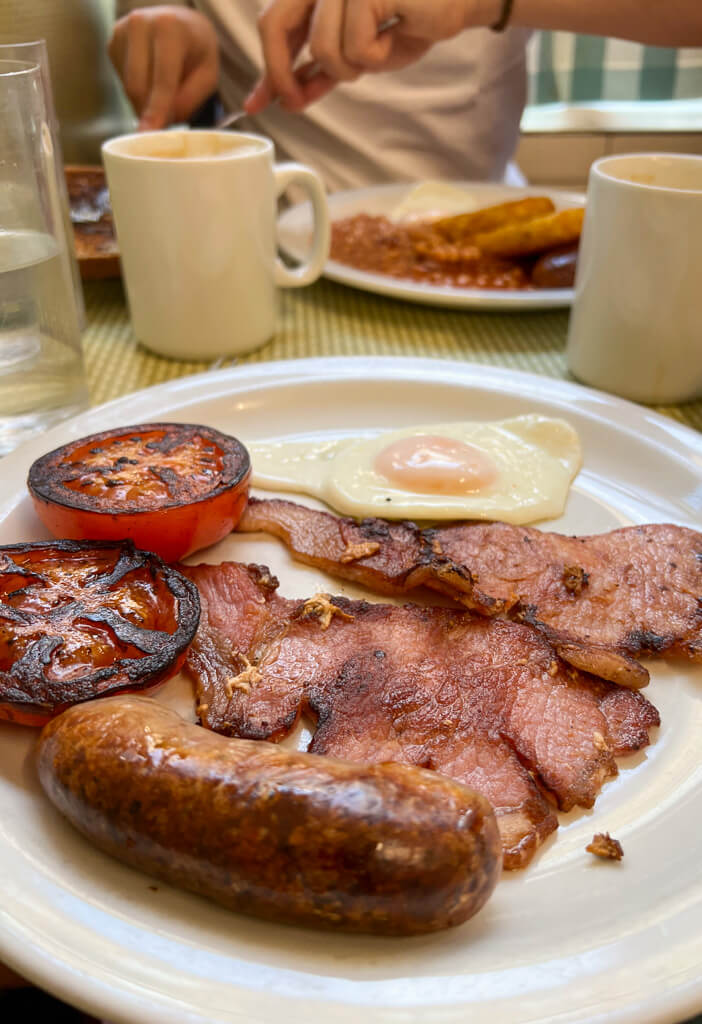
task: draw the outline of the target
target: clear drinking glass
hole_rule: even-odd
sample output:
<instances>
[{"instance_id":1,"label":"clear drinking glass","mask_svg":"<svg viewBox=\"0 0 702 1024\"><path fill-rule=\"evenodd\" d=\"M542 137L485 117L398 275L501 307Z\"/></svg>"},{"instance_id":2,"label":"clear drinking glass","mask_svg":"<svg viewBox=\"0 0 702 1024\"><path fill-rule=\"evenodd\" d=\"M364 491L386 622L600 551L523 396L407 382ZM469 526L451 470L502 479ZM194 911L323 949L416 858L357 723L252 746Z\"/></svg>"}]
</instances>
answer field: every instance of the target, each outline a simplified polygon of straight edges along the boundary
<instances>
[{"instance_id":1,"label":"clear drinking glass","mask_svg":"<svg viewBox=\"0 0 702 1024\"><path fill-rule=\"evenodd\" d=\"M44 39L26 42L0 44L0 61L9 60L28 62L39 66L44 94L44 100L49 126L51 130L58 191L61 200L68 243L65 249L65 257L68 262L75 289L81 329L85 328L85 312L78 265L72 242L72 228L66 178L63 170L64 162L62 154L58 120L54 103L47 45Z\"/></svg>"},{"instance_id":2,"label":"clear drinking glass","mask_svg":"<svg viewBox=\"0 0 702 1024\"><path fill-rule=\"evenodd\" d=\"M40 66L33 62L0 60L0 454L6 453L25 440L88 405L80 339L81 317L69 253L64 194L58 185L62 167L57 157Z\"/></svg>"}]
</instances>

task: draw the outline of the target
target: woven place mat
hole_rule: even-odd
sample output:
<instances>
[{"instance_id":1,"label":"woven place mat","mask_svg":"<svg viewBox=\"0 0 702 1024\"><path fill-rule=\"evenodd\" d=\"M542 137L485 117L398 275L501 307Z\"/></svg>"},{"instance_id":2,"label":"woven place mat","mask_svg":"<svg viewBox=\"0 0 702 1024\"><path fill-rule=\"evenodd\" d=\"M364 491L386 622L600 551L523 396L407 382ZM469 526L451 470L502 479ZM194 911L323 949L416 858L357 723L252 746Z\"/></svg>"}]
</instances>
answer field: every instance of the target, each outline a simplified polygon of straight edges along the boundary
<instances>
[{"instance_id":1,"label":"woven place mat","mask_svg":"<svg viewBox=\"0 0 702 1024\"><path fill-rule=\"evenodd\" d=\"M238 359L242 364L297 358L358 355L444 358L526 371L554 378L571 379L566 368L564 352L568 318L567 311L502 314L435 309L386 299L322 280L310 287L282 292L278 331L273 339L255 353ZM168 360L150 353L137 342L130 323L121 281L85 282L87 328L84 337L85 360L93 405L151 385L231 363L231 359L213 362ZM702 432L702 401L676 406L659 406L656 410ZM197 338L193 338L193 350L197 351Z\"/></svg>"}]
</instances>

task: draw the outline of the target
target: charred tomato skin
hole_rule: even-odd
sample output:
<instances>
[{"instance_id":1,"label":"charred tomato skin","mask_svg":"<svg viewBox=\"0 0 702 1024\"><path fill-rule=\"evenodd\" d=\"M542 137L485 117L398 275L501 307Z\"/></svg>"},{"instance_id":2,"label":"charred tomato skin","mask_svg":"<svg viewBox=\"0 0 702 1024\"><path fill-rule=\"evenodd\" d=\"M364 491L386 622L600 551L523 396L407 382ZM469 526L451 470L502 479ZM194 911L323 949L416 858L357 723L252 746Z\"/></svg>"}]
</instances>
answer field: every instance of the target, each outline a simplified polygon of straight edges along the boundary
<instances>
[{"instance_id":1,"label":"charred tomato skin","mask_svg":"<svg viewBox=\"0 0 702 1024\"><path fill-rule=\"evenodd\" d=\"M114 542L62 540L0 546L0 720L38 728L74 704L105 696L134 692L149 693L179 672L199 624L200 602L196 585L152 552L139 551L130 541ZM61 658L59 672L51 662L55 650Z\"/></svg>"},{"instance_id":2,"label":"charred tomato skin","mask_svg":"<svg viewBox=\"0 0 702 1024\"><path fill-rule=\"evenodd\" d=\"M37 514L50 533L59 538L105 540L129 539L140 549L154 552L170 563L220 541L235 528L247 504L251 467L247 449L235 438L205 426L177 423L150 423L117 428L77 439L46 454L31 464L27 484Z\"/></svg>"}]
</instances>

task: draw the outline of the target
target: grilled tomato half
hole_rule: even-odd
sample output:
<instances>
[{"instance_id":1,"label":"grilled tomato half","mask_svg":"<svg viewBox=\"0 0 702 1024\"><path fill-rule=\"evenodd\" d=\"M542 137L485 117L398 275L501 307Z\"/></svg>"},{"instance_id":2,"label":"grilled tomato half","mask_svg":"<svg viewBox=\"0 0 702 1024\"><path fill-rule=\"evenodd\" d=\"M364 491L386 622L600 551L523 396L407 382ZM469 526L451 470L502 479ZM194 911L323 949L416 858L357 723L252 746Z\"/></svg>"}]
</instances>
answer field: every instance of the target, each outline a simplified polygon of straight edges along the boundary
<instances>
[{"instance_id":1,"label":"grilled tomato half","mask_svg":"<svg viewBox=\"0 0 702 1024\"><path fill-rule=\"evenodd\" d=\"M236 526L248 500L250 465L248 452L237 439L207 427L176 423L156 423L131 426L99 433L69 443L37 459L30 468L28 485L38 516L53 535L60 538L112 540L129 539L140 549L154 551L170 563L221 540Z\"/></svg>"},{"instance_id":2,"label":"grilled tomato half","mask_svg":"<svg viewBox=\"0 0 702 1024\"><path fill-rule=\"evenodd\" d=\"M160 684L179 670L198 625L200 604L196 586L154 554L137 550L129 541L120 543L59 541L0 546L0 719L38 727L71 705L103 696L132 691L143 691Z\"/></svg>"}]
</instances>

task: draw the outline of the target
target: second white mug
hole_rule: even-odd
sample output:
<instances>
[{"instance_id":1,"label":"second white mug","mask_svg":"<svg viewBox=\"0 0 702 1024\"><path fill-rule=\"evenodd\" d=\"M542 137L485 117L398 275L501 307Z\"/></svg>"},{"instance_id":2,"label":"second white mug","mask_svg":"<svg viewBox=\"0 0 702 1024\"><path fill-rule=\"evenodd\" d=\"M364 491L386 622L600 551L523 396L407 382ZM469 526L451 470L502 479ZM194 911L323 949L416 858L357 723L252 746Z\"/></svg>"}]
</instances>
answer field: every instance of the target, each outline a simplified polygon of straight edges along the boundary
<instances>
[{"instance_id":1,"label":"second white mug","mask_svg":"<svg viewBox=\"0 0 702 1024\"><path fill-rule=\"evenodd\" d=\"M702 157L677 154L636 154L601 158L592 165L589 178L586 214L578 261L575 299L570 321L567 355L570 371L582 382L633 400L648 403L673 403L702 397Z\"/></svg>"},{"instance_id":2,"label":"second white mug","mask_svg":"<svg viewBox=\"0 0 702 1024\"><path fill-rule=\"evenodd\" d=\"M201 360L247 353L263 345L275 332L277 311L276 288L308 285L320 275L328 254L330 230L324 187L317 173L299 164L274 165L273 144L263 137L232 132L182 130L144 133L113 138L102 146L130 310L137 339L158 354L178 359ZM276 255L275 226L277 197L292 183L305 189L312 202L315 226L309 260L302 267L288 269Z\"/></svg>"}]
</instances>

